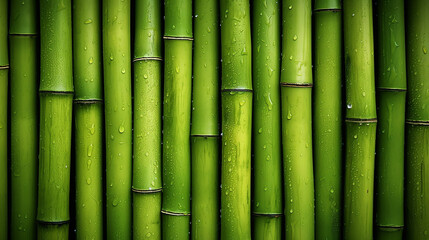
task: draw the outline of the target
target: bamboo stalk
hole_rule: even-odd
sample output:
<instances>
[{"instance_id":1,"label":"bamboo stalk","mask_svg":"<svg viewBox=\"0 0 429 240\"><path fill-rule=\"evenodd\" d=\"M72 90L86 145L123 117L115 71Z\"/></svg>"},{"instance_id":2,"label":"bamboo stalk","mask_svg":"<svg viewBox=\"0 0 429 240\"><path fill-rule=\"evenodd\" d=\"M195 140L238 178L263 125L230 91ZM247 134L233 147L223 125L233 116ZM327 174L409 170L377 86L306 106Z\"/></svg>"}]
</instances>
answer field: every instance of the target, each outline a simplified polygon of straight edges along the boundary
<instances>
[{"instance_id":1,"label":"bamboo stalk","mask_svg":"<svg viewBox=\"0 0 429 240\"><path fill-rule=\"evenodd\" d=\"M161 86L161 6L161 2L157 0L137 0L135 7L135 30L134 55L134 125L133 148L134 152L133 175L133 199L134 203L133 212L133 219L134 223L133 232L134 239L161 239L161 192L162 188L161 175L161 112L162 103Z\"/></svg>"},{"instance_id":2,"label":"bamboo stalk","mask_svg":"<svg viewBox=\"0 0 429 240\"><path fill-rule=\"evenodd\" d=\"M189 238L190 225L189 225L191 206L190 201L191 179L190 132L191 102L192 74L192 0L165 0L165 24L164 41L165 51L164 80L164 101L163 160L163 184L162 217L163 239L185 239Z\"/></svg>"},{"instance_id":3,"label":"bamboo stalk","mask_svg":"<svg viewBox=\"0 0 429 240\"><path fill-rule=\"evenodd\" d=\"M373 235L373 199L374 177L374 163L377 117L376 113L375 96L374 67L374 57L372 15L372 2L369 0L360 1L344 0L344 35L345 57L346 95L346 161L345 174L344 237L347 239L372 239Z\"/></svg>"},{"instance_id":4,"label":"bamboo stalk","mask_svg":"<svg viewBox=\"0 0 429 240\"><path fill-rule=\"evenodd\" d=\"M342 67L342 10L341 1L316 0L313 11L314 19L314 50L314 90L313 94L314 148L315 200L315 231L316 239L341 239L342 193L342 160L342 80L343 76Z\"/></svg>"},{"instance_id":5,"label":"bamboo stalk","mask_svg":"<svg viewBox=\"0 0 429 240\"><path fill-rule=\"evenodd\" d=\"M406 71L404 1L402 0L386 0L382 1L377 1L375 5L376 23L376 49L379 49L376 53L377 98L378 110L377 144L376 167L376 177L375 214L376 228L375 237L378 239L402 239L404 224L404 140L405 114L406 86Z\"/></svg>"},{"instance_id":6,"label":"bamboo stalk","mask_svg":"<svg viewBox=\"0 0 429 240\"><path fill-rule=\"evenodd\" d=\"M132 235L131 230L132 206L131 208L132 155L132 131L131 80L131 65L130 61L131 57L130 42L130 0L119 1L113 0L105 0L102 2L103 8L103 55L104 77L105 117L106 159L106 179L107 239L130 239Z\"/></svg>"},{"instance_id":7,"label":"bamboo stalk","mask_svg":"<svg viewBox=\"0 0 429 240\"><path fill-rule=\"evenodd\" d=\"M252 54L249 1L245 0L232 1L228 0L221 0L220 5L221 33L222 78L221 88L222 118L222 157L221 180L221 239L251 239L251 143L252 109L253 90L252 85Z\"/></svg>"},{"instance_id":8,"label":"bamboo stalk","mask_svg":"<svg viewBox=\"0 0 429 240\"><path fill-rule=\"evenodd\" d=\"M0 239L7 239L8 235L8 160L7 162L8 156L8 74L9 70L8 47L8 41L7 37L8 27L8 0L0 0L0 190Z\"/></svg>"},{"instance_id":9,"label":"bamboo stalk","mask_svg":"<svg viewBox=\"0 0 429 240\"><path fill-rule=\"evenodd\" d=\"M285 198L285 210L286 238L314 239L314 191L312 145L311 106L312 81L311 34L311 0L283 0L283 47L281 80L282 122L283 156Z\"/></svg>"},{"instance_id":10,"label":"bamboo stalk","mask_svg":"<svg viewBox=\"0 0 429 240\"><path fill-rule=\"evenodd\" d=\"M429 239L429 197L427 193L429 192L429 176L426 172L426 169L429 164L429 153L427 149L429 142L429 112L426 108L429 102L427 97L427 93L429 72L429 57L428 53L429 41L429 0L413 0L406 2L406 25L407 73L408 85L406 127L407 140L406 151L406 170L405 175L406 179L405 188L405 233L404 238L409 239Z\"/></svg>"},{"instance_id":11,"label":"bamboo stalk","mask_svg":"<svg viewBox=\"0 0 429 240\"><path fill-rule=\"evenodd\" d=\"M90 1L82 0L77 0L73 2L73 33L75 96L74 95L75 109L75 152L76 174L76 231L78 239L103 239L103 184L102 177L104 156L103 155L103 139L102 70L101 43L101 28L100 2L95 0Z\"/></svg>"},{"instance_id":12,"label":"bamboo stalk","mask_svg":"<svg viewBox=\"0 0 429 240\"><path fill-rule=\"evenodd\" d=\"M216 0L197 0L194 5L195 15L195 33L194 52L193 71L194 75L193 82L193 96L192 119L191 133L192 179L192 239L219 239L219 233L219 158L219 55L218 51L219 39L219 29L218 25L219 9L219 2Z\"/></svg>"},{"instance_id":13,"label":"bamboo stalk","mask_svg":"<svg viewBox=\"0 0 429 240\"><path fill-rule=\"evenodd\" d=\"M37 219L39 223L38 228L38 239L48 239L54 236L67 240L70 216L69 211L70 176L72 108L73 93L72 56L71 1L60 2L49 0L42 0L40 4L41 67L40 84L40 122L38 198Z\"/></svg>"},{"instance_id":14,"label":"bamboo stalk","mask_svg":"<svg viewBox=\"0 0 429 240\"><path fill-rule=\"evenodd\" d=\"M280 90L279 82L280 76L280 50L281 46L280 37L280 28L281 24L280 17L281 12L279 3L275 0L271 0L266 2L260 1L255 2L253 9L253 60L254 98L253 126L254 148L254 158L253 173L254 179L252 212L254 224L253 231L255 238L260 239L281 239L281 231L283 212L283 204L281 142Z\"/></svg>"},{"instance_id":15,"label":"bamboo stalk","mask_svg":"<svg viewBox=\"0 0 429 240\"><path fill-rule=\"evenodd\" d=\"M28 0L23 3L19 1L11 1L10 13L11 17L9 33L10 45L11 85L10 83L11 99L11 148L11 210L10 235L11 239L34 239L36 236L37 191L38 143L38 92L37 94L39 69L38 62L38 4L36 1Z\"/></svg>"}]
</instances>

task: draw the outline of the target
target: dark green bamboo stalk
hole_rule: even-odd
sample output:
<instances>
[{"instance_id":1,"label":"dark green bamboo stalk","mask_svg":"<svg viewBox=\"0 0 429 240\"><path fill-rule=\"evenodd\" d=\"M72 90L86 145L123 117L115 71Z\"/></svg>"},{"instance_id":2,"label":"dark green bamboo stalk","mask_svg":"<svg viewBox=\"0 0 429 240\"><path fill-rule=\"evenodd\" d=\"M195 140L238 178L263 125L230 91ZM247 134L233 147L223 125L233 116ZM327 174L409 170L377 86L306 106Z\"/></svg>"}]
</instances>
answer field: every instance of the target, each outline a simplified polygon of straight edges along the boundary
<instances>
[{"instance_id":1,"label":"dark green bamboo stalk","mask_svg":"<svg viewBox=\"0 0 429 240\"><path fill-rule=\"evenodd\" d=\"M132 117L131 94L131 86L130 11L130 0L119 1L115 0L103 0L103 54L104 76L105 116L106 160L106 175L107 239L130 239L132 235L131 232L132 209L131 205L132 155Z\"/></svg>"},{"instance_id":2,"label":"dark green bamboo stalk","mask_svg":"<svg viewBox=\"0 0 429 240\"><path fill-rule=\"evenodd\" d=\"M161 84L161 68L162 64L161 60L161 22L162 18L161 13L161 1L157 0L137 0L135 7L135 30L134 53L134 123L133 148L134 152L133 175L133 233L134 239L161 239L161 192L162 188L161 175L161 109L162 105Z\"/></svg>"},{"instance_id":3,"label":"dark green bamboo stalk","mask_svg":"<svg viewBox=\"0 0 429 240\"><path fill-rule=\"evenodd\" d=\"M164 35L165 43L164 92L163 171L163 186L162 217L163 239L185 239L189 238L189 225L191 206L190 202L191 180L190 131L191 103L192 73L192 0L165 0L165 31Z\"/></svg>"},{"instance_id":4,"label":"dark green bamboo stalk","mask_svg":"<svg viewBox=\"0 0 429 240\"><path fill-rule=\"evenodd\" d=\"M8 48L8 41L7 37L8 31L8 0L0 0L0 239L7 239L8 235L8 165L7 161L8 157L8 73L9 69Z\"/></svg>"},{"instance_id":5,"label":"dark green bamboo stalk","mask_svg":"<svg viewBox=\"0 0 429 240\"><path fill-rule=\"evenodd\" d=\"M10 44L11 86L11 170L11 221L10 225L11 235L11 239L33 239L36 237L37 189L38 145L39 138L38 133L38 76L39 72L38 59L38 1L30 0L24 1L11 1L11 11L9 35Z\"/></svg>"},{"instance_id":6,"label":"dark green bamboo stalk","mask_svg":"<svg viewBox=\"0 0 429 240\"><path fill-rule=\"evenodd\" d=\"M193 71L194 75L193 84L193 97L192 120L191 134L192 144L192 221L192 239L210 239L217 240L219 236L219 161L219 57L218 49L219 43L219 27L218 23L219 11L219 0L196 0L194 5L195 15L195 33L194 54Z\"/></svg>"},{"instance_id":7,"label":"dark green bamboo stalk","mask_svg":"<svg viewBox=\"0 0 429 240\"><path fill-rule=\"evenodd\" d=\"M281 23L280 18L281 14L280 3L275 0L270 0L266 1L255 1L253 8L253 43L252 47L253 53L253 58L254 100L254 109L253 113L254 161L253 169L254 181L252 206L253 220L253 236L257 239L281 239L282 227L283 205L281 142L280 90L279 84L280 74L280 57L281 43L280 39Z\"/></svg>"},{"instance_id":8,"label":"dark green bamboo stalk","mask_svg":"<svg viewBox=\"0 0 429 240\"><path fill-rule=\"evenodd\" d=\"M245 0L221 0L220 5L221 33L222 77L221 91L222 113L222 158L221 181L221 239L251 239L251 144L252 112L252 100L253 96L252 81L252 54L250 19L249 1Z\"/></svg>"},{"instance_id":9,"label":"dark green bamboo stalk","mask_svg":"<svg viewBox=\"0 0 429 240\"><path fill-rule=\"evenodd\" d=\"M380 0L375 3L376 26L376 63L378 119L377 136L376 174L375 215L376 226L375 237L378 239L402 239L402 235L404 224L404 148L405 107L406 95L405 32L404 5L404 0Z\"/></svg>"},{"instance_id":10,"label":"dark green bamboo stalk","mask_svg":"<svg viewBox=\"0 0 429 240\"><path fill-rule=\"evenodd\" d=\"M75 94L74 98L75 104L75 147L76 179L76 231L78 239L103 239L103 184L102 180L103 164L103 109L102 100L103 96L102 75L101 36L100 26L101 28L100 2L96 0L75 0L73 3L73 25L74 67Z\"/></svg>"},{"instance_id":11,"label":"dark green bamboo stalk","mask_svg":"<svg viewBox=\"0 0 429 240\"><path fill-rule=\"evenodd\" d=\"M313 95L314 147L315 201L315 233L316 239L341 239L342 193L342 156L342 93L343 66L342 61L343 57L342 48L342 8L340 0L316 0L313 13L315 33L314 40L314 90Z\"/></svg>"},{"instance_id":12,"label":"dark green bamboo stalk","mask_svg":"<svg viewBox=\"0 0 429 240\"><path fill-rule=\"evenodd\" d=\"M286 238L314 239L314 191L312 145L311 104L312 84L311 32L311 0L283 0L283 46L281 83L283 156L285 199L285 208Z\"/></svg>"},{"instance_id":13,"label":"dark green bamboo stalk","mask_svg":"<svg viewBox=\"0 0 429 240\"><path fill-rule=\"evenodd\" d=\"M39 157L38 204L37 214L39 239L51 239L55 236L60 239L67 239L70 219L69 210L71 142L72 108L73 92L72 49L71 1L64 1L42 0L40 4L40 44L41 48L40 69L40 124Z\"/></svg>"},{"instance_id":14,"label":"dark green bamboo stalk","mask_svg":"<svg viewBox=\"0 0 429 240\"><path fill-rule=\"evenodd\" d=\"M405 191L405 239L429 239L429 184L429 174L425 173L429 165L429 113L428 108L429 100L428 96L429 60L428 50L429 46L429 0L412 0L406 2L406 27L407 73L408 85L407 108L407 113L406 120L407 124L406 171L405 176L406 180Z\"/></svg>"},{"instance_id":15,"label":"dark green bamboo stalk","mask_svg":"<svg viewBox=\"0 0 429 240\"><path fill-rule=\"evenodd\" d=\"M374 177L374 163L377 117L376 115L375 94L374 69L373 27L372 14L372 2L369 0L358 1L350 0L344 0L344 35L345 57L346 95L346 157L345 177L344 234L345 239L372 239L373 235L373 199Z\"/></svg>"}]
</instances>

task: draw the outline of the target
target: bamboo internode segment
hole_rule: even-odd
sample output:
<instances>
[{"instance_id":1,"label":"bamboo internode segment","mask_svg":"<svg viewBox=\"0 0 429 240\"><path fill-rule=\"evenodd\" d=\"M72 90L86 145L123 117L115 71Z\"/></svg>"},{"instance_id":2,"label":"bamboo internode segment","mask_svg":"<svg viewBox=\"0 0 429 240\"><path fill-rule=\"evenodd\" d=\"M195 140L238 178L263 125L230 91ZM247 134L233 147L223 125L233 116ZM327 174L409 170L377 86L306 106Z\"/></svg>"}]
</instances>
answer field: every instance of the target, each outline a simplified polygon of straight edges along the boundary
<instances>
[{"instance_id":1,"label":"bamboo internode segment","mask_svg":"<svg viewBox=\"0 0 429 240\"><path fill-rule=\"evenodd\" d=\"M404 222L404 164L405 138L404 134L405 122L406 88L407 88L406 73L405 28L404 7L404 0L386 0L375 2L375 17L376 61L377 97L378 113L376 162L375 197L375 221L376 229L374 235L379 239L401 239L403 234Z\"/></svg>"},{"instance_id":2,"label":"bamboo internode segment","mask_svg":"<svg viewBox=\"0 0 429 240\"><path fill-rule=\"evenodd\" d=\"M39 127L38 100L38 37L35 35L25 35L18 34L14 35L10 35L10 60L11 68L10 73L11 81L10 85L11 117L11 170L13 174L11 176L11 218L10 227L12 239L29 239L36 235L37 191L38 151L38 144L39 138L38 131ZM15 11L12 5L11 12ZM11 22L11 28L15 23Z\"/></svg>"},{"instance_id":3,"label":"bamboo internode segment","mask_svg":"<svg viewBox=\"0 0 429 240\"><path fill-rule=\"evenodd\" d=\"M345 137L346 147L346 155L344 199L344 237L348 239L373 239L373 202L375 145L377 120L375 96L373 27L372 10L372 1L368 0L360 1L344 0L344 34L346 105L346 133Z\"/></svg>"},{"instance_id":4,"label":"bamboo internode segment","mask_svg":"<svg viewBox=\"0 0 429 240\"><path fill-rule=\"evenodd\" d=\"M428 86L429 70L429 57L427 48L429 47L429 1L425 0L412 0L406 2L406 35L407 75L408 85L406 113L406 133L407 131L405 186L405 239L427 239L429 232L429 184L429 174L427 174L427 169L429 165L429 153L428 149L429 143L429 112L427 107L429 104Z\"/></svg>"},{"instance_id":5,"label":"bamboo internode segment","mask_svg":"<svg viewBox=\"0 0 429 240\"><path fill-rule=\"evenodd\" d=\"M131 21L130 17L131 11L131 0L125 0L121 1L113 0L102 0L103 54L105 114L106 170L106 213L107 222L106 226L107 234L107 239L131 239L132 235L132 194L131 190L132 182L132 107L131 84Z\"/></svg>"},{"instance_id":6,"label":"bamboo internode segment","mask_svg":"<svg viewBox=\"0 0 429 240\"><path fill-rule=\"evenodd\" d=\"M284 177L284 196L285 230L286 238L314 239L314 187L312 145L312 82L312 51L311 40L312 32L311 15L312 9L310 0L283 0L282 5L283 25L282 56L281 87L282 126L283 165Z\"/></svg>"},{"instance_id":7,"label":"bamboo internode segment","mask_svg":"<svg viewBox=\"0 0 429 240\"><path fill-rule=\"evenodd\" d=\"M343 148L342 141L343 135L342 94L343 72L342 9L340 0L316 0L314 3L313 15L314 21L314 35L313 40L314 58L313 62L314 68L313 109L314 176L315 182L315 233L316 239L341 239L341 234L343 201Z\"/></svg>"}]
</instances>

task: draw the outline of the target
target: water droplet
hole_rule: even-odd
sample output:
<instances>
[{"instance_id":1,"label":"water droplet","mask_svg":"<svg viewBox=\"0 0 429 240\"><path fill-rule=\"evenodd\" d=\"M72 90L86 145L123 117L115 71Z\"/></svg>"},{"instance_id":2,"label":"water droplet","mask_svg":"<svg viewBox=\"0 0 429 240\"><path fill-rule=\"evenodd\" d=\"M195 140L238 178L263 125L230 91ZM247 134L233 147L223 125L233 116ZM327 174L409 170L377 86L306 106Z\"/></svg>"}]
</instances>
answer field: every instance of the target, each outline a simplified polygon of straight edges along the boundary
<instances>
[{"instance_id":1,"label":"water droplet","mask_svg":"<svg viewBox=\"0 0 429 240\"><path fill-rule=\"evenodd\" d=\"M112 204L115 208L119 203L117 199L115 199L117 198L113 199Z\"/></svg>"},{"instance_id":2,"label":"water droplet","mask_svg":"<svg viewBox=\"0 0 429 240\"><path fill-rule=\"evenodd\" d=\"M422 48L424 54L427 54L427 48L425 47Z\"/></svg>"},{"instance_id":3,"label":"water droplet","mask_svg":"<svg viewBox=\"0 0 429 240\"><path fill-rule=\"evenodd\" d=\"M331 188L330 191L330 193L334 193L334 189Z\"/></svg>"},{"instance_id":4,"label":"water droplet","mask_svg":"<svg viewBox=\"0 0 429 240\"><path fill-rule=\"evenodd\" d=\"M293 38L294 42L295 41L298 39L297 35L294 35Z\"/></svg>"},{"instance_id":5,"label":"water droplet","mask_svg":"<svg viewBox=\"0 0 429 240\"><path fill-rule=\"evenodd\" d=\"M91 183L91 178L87 178L86 182L89 186Z\"/></svg>"},{"instance_id":6,"label":"water droplet","mask_svg":"<svg viewBox=\"0 0 429 240\"><path fill-rule=\"evenodd\" d=\"M85 24L89 24L93 22L92 19L88 19L84 21Z\"/></svg>"},{"instance_id":7,"label":"water droplet","mask_svg":"<svg viewBox=\"0 0 429 240\"><path fill-rule=\"evenodd\" d=\"M122 133L126 130L125 129L123 125L121 125L118 130L120 132L118 133Z\"/></svg>"},{"instance_id":8,"label":"water droplet","mask_svg":"<svg viewBox=\"0 0 429 240\"><path fill-rule=\"evenodd\" d=\"M242 106L244 105L246 101L244 100L239 103L241 107Z\"/></svg>"},{"instance_id":9,"label":"water droplet","mask_svg":"<svg viewBox=\"0 0 429 240\"><path fill-rule=\"evenodd\" d=\"M90 144L88 147L87 152L87 156L90 157L92 156L93 148L93 144Z\"/></svg>"},{"instance_id":10,"label":"water droplet","mask_svg":"<svg viewBox=\"0 0 429 240\"><path fill-rule=\"evenodd\" d=\"M92 163L92 161L90 158L87 162L87 166L88 170L89 170Z\"/></svg>"},{"instance_id":11,"label":"water droplet","mask_svg":"<svg viewBox=\"0 0 429 240\"><path fill-rule=\"evenodd\" d=\"M180 67L178 65L176 68L176 73L179 73L180 71Z\"/></svg>"},{"instance_id":12,"label":"water droplet","mask_svg":"<svg viewBox=\"0 0 429 240\"><path fill-rule=\"evenodd\" d=\"M356 139L359 137L356 135L353 136L355 140Z\"/></svg>"},{"instance_id":13,"label":"water droplet","mask_svg":"<svg viewBox=\"0 0 429 240\"><path fill-rule=\"evenodd\" d=\"M93 123L90 128L89 131L90 129L90 134L93 135L94 135L95 131L95 124Z\"/></svg>"},{"instance_id":14,"label":"water droplet","mask_svg":"<svg viewBox=\"0 0 429 240\"><path fill-rule=\"evenodd\" d=\"M177 28L176 27L175 25L172 25L172 28L173 30Z\"/></svg>"},{"instance_id":15,"label":"water droplet","mask_svg":"<svg viewBox=\"0 0 429 240\"><path fill-rule=\"evenodd\" d=\"M125 74L126 70L123 68L122 67L121 73L124 74Z\"/></svg>"},{"instance_id":16,"label":"water droplet","mask_svg":"<svg viewBox=\"0 0 429 240\"><path fill-rule=\"evenodd\" d=\"M290 212L291 215L293 213L293 209L290 209L289 213Z\"/></svg>"},{"instance_id":17,"label":"water droplet","mask_svg":"<svg viewBox=\"0 0 429 240\"><path fill-rule=\"evenodd\" d=\"M258 133L262 133L262 128L259 128Z\"/></svg>"},{"instance_id":18,"label":"water droplet","mask_svg":"<svg viewBox=\"0 0 429 240\"><path fill-rule=\"evenodd\" d=\"M291 61L293 58L292 54L289 58Z\"/></svg>"},{"instance_id":19,"label":"water droplet","mask_svg":"<svg viewBox=\"0 0 429 240\"><path fill-rule=\"evenodd\" d=\"M89 64L93 64L94 60L93 61L93 57L89 58L89 62L88 60Z\"/></svg>"},{"instance_id":20,"label":"water droplet","mask_svg":"<svg viewBox=\"0 0 429 240\"><path fill-rule=\"evenodd\" d=\"M150 238L151 237L151 233L148 232L146 235L147 238Z\"/></svg>"},{"instance_id":21,"label":"water droplet","mask_svg":"<svg viewBox=\"0 0 429 240\"><path fill-rule=\"evenodd\" d=\"M293 6L291 5L287 8L290 10L292 10Z\"/></svg>"},{"instance_id":22,"label":"water droplet","mask_svg":"<svg viewBox=\"0 0 429 240\"><path fill-rule=\"evenodd\" d=\"M149 156L149 153L147 152L146 151L145 156Z\"/></svg>"},{"instance_id":23,"label":"water droplet","mask_svg":"<svg viewBox=\"0 0 429 240\"><path fill-rule=\"evenodd\" d=\"M110 61L113 61L114 60L113 55L110 55Z\"/></svg>"},{"instance_id":24,"label":"water droplet","mask_svg":"<svg viewBox=\"0 0 429 240\"><path fill-rule=\"evenodd\" d=\"M362 92L362 96L365 97L366 96L366 92Z\"/></svg>"},{"instance_id":25,"label":"water droplet","mask_svg":"<svg viewBox=\"0 0 429 240\"><path fill-rule=\"evenodd\" d=\"M209 33L211 32L211 28L209 26L207 29L208 34Z\"/></svg>"},{"instance_id":26,"label":"water droplet","mask_svg":"<svg viewBox=\"0 0 429 240\"><path fill-rule=\"evenodd\" d=\"M352 108L352 104L350 102L348 105L347 103L347 108L350 109Z\"/></svg>"}]
</instances>

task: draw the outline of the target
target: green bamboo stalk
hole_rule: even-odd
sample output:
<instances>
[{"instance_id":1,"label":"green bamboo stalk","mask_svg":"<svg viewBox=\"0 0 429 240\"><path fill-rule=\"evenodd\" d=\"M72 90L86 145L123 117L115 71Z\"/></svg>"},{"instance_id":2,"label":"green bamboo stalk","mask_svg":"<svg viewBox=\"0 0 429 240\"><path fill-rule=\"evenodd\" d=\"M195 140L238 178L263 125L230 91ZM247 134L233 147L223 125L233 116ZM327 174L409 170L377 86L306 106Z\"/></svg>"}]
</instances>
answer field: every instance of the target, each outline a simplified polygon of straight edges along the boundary
<instances>
[{"instance_id":1,"label":"green bamboo stalk","mask_svg":"<svg viewBox=\"0 0 429 240\"><path fill-rule=\"evenodd\" d=\"M190 201L191 181L190 131L191 103L192 73L192 0L165 0L165 23L164 42L165 50L164 85L164 111L163 150L163 172L162 229L163 239L188 239L190 228L189 224L191 207Z\"/></svg>"},{"instance_id":2,"label":"green bamboo stalk","mask_svg":"<svg viewBox=\"0 0 429 240\"><path fill-rule=\"evenodd\" d=\"M134 152L133 175L133 219L134 223L133 232L134 239L161 239L161 192L162 188L161 175L161 109L162 105L161 84L161 35L161 1L155 0L137 0L135 7L135 30L134 53L134 124L133 148Z\"/></svg>"},{"instance_id":3,"label":"green bamboo stalk","mask_svg":"<svg viewBox=\"0 0 429 240\"><path fill-rule=\"evenodd\" d=\"M252 209L254 225L253 230L254 237L257 239L281 239L281 231L283 211L283 204L282 173L281 142L280 87L278 83L280 78L280 50L281 46L280 37L280 31L281 23L280 19L281 9L278 1L274 0L267 1L258 1L254 2L253 11L253 59L254 99L253 126L254 148L254 161L253 170L254 180Z\"/></svg>"},{"instance_id":4,"label":"green bamboo stalk","mask_svg":"<svg viewBox=\"0 0 429 240\"><path fill-rule=\"evenodd\" d=\"M69 212L71 137L73 89L72 54L71 1L65 1L41 0L40 5L40 41L41 50L40 69L41 73L39 93L40 99L40 123L39 156L38 202L37 219L39 221L38 234L38 239L51 239L55 236L62 239L67 239L70 217Z\"/></svg>"},{"instance_id":5,"label":"green bamboo stalk","mask_svg":"<svg viewBox=\"0 0 429 240\"><path fill-rule=\"evenodd\" d=\"M22 5L22 1L11 1L11 11L9 35L10 43L11 87L10 85L11 95L11 172L11 224L10 222L11 239L34 239L36 236L37 191L38 143L38 94L37 90L38 86L38 39L37 35L38 31L38 5L37 1L27 0Z\"/></svg>"},{"instance_id":6,"label":"green bamboo stalk","mask_svg":"<svg viewBox=\"0 0 429 240\"><path fill-rule=\"evenodd\" d=\"M283 156L285 199L285 208L286 238L314 239L314 191L312 145L312 134L311 105L312 83L311 30L311 0L283 0L283 46L281 83Z\"/></svg>"},{"instance_id":7,"label":"green bamboo stalk","mask_svg":"<svg viewBox=\"0 0 429 240\"><path fill-rule=\"evenodd\" d=\"M9 70L8 49L8 41L7 37L8 29L8 0L0 0L0 105L0 176L0 239L7 239L8 235L8 161L7 163L8 155L8 74Z\"/></svg>"},{"instance_id":8,"label":"green bamboo stalk","mask_svg":"<svg viewBox=\"0 0 429 240\"><path fill-rule=\"evenodd\" d=\"M376 50L376 62L378 71L376 72L377 82L377 94L378 118L376 156L375 214L376 228L375 235L376 239L402 239L404 223L404 140L405 114L406 88L405 39L404 0L382 0L375 3L376 25Z\"/></svg>"},{"instance_id":9,"label":"green bamboo stalk","mask_svg":"<svg viewBox=\"0 0 429 240\"><path fill-rule=\"evenodd\" d=\"M253 96L252 81L252 54L249 1L245 0L220 0L221 35L222 77L221 91L222 113L222 157L221 180L221 239L251 239L251 138L252 116L252 100Z\"/></svg>"},{"instance_id":10,"label":"green bamboo stalk","mask_svg":"<svg viewBox=\"0 0 429 240\"><path fill-rule=\"evenodd\" d=\"M103 54L104 76L105 116L106 160L106 189L107 223L106 227L107 231L107 239L130 239L132 235L131 230L132 209L131 205L132 155L132 117L131 94L131 75L130 24L130 0L119 1L113 0L106 0L102 1L103 9Z\"/></svg>"},{"instance_id":11,"label":"green bamboo stalk","mask_svg":"<svg viewBox=\"0 0 429 240\"><path fill-rule=\"evenodd\" d=\"M373 202L375 146L377 118L376 114L375 93L374 68L373 26L372 17L372 2L369 0L360 1L344 0L344 35L345 57L346 95L346 158L345 177L344 234L345 239L372 239L373 235Z\"/></svg>"},{"instance_id":12,"label":"green bamboo stalk","mask_svg":"<svg viewBox=\"0 0 429 240\"><path fill-rule=\"evenodd\" d=\"M429 176L426 172L426 169L429 164L429 151L427 150L429 142L429 112L427 108L429 101L427 93L429 72L429 57L428 53L429 43L429 0L413 0L406 2L406 25L407 73L408 85L406 127L407 141L406 149L405 196L405 239L429 239L429 184Z\"/></svg>"},{"instance_id":13,"label":"green bamboo stalk","mask_svg":"<svg viewBox=\"0 0 429 240\"><path fill-rule=\"evenodd\" d=\"M342 88L343 70L342 59L343 55L342 50L342 8L340 0L331 1L329 0L316 0L314 3L314 50L314 90L313 94L314 148L315 202L315 233L316 239L341 239L342 193L342 156Z\"/></svg>"},{"instance_id":14,"label":"green bamboo stalk","mask_svg":"<svg viewBox=\"0 0 429 240\"><path fill-rule=\"evenodd\" d=\"M102 180L103 164L103 136L102 73L101 38L100 26L101 28L100 2L96 0L87 1L85 0L75 0L73 3L73 34L75 95L74 98L75 106L75 152L76 174L76 235L78 239L103 239L103 184Z\"/></svg>"},{"instance_id":15,"label":"green bamboo stalk","mask_svg":"<svg viewBox=\"0 0 429 240\"><path fill-rule=\"evenodd\" d=\"M216 0L197 0L194 5L195 15L195 34L193 72L194 73L193 86L193 100L191 133L192 179L192 239L211 239L215 240L219 238L219 163L219 60L218 46L219 44L219 29L218 25L219 9L219 2Z\"/></svg>"}]
</instances>

